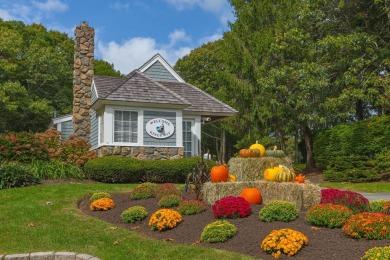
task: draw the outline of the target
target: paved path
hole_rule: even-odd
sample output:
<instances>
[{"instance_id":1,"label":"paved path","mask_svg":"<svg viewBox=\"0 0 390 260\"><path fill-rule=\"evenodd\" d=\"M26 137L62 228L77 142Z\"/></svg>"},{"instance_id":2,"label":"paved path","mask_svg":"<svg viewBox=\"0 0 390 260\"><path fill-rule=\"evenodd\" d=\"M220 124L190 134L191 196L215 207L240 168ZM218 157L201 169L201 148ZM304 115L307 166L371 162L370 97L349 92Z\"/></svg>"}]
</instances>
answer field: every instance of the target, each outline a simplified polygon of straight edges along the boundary
<instances>
[{"instance_id":1,"label":"paved path","mask_svg":"<svg viewBox=\"0 0 390 260\"><path fill-rule=\"evenodd\" d=\"M372 200L380 200L378 199L390 200L390 193L388 192L375 193L371 193L357 192L359 193L369 200L371 201Z\"/></svg>"}]
</instances>

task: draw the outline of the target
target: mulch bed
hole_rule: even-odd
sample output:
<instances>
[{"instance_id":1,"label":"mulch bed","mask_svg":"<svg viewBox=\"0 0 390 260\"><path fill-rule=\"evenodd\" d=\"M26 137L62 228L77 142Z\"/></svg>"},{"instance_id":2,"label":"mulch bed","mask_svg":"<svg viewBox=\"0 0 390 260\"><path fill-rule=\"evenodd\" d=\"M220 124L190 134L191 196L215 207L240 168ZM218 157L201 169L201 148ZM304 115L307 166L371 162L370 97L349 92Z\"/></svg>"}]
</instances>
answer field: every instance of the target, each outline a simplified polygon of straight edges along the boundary
<instances>
[{"instance_id":1,"label":"mulch bed","mask_svg":"<svg viewBox=\"0 0 390 260\"><path fill-rule=\"evenodd\" d=\"M149 237L160 240L171 241L172 243L193 244L238 252L265 260L274 258L260 249L260 243L273 229L290 228L302 232L309 238L309 245L304 247L294 257L288 257L282 254L280 259L290 259L303 260L314 259L318 260L325 259L334 259L353 260L360 259L368 249L378 246L386 246L390 245L390 240L367 240L363 239L357 240L347 237L341 229L315 228L305 221L305 211L300 212L299 217L295 220L289 223L279 222L266 223L259 220L258 213L263 205L252 205L252 214L246 218L231 219L227 220L237 227L239 233L224 243L216 243L212 244L199 241L203 228L208 224L216 221L211 210L211 206L204 212L200 214L191 216L183 216L183 221L174 229L162 232L150 230L148 226L149 217L140 223L136 224L126 224L121 221L120 214L126 209L132 206L138 205L146 207L150 217L156 210L160 209L155 198L131 201L129 193L111 194L116 204L115 208L108 211L92 211L88 210L89 202L88 198L81 201L79 205L80 209L86 214L98 218L114 225L120 226L130 230L144 234ZM194 196L192 195L182 194L187 198Z\"/></svg>"}]
</instances>

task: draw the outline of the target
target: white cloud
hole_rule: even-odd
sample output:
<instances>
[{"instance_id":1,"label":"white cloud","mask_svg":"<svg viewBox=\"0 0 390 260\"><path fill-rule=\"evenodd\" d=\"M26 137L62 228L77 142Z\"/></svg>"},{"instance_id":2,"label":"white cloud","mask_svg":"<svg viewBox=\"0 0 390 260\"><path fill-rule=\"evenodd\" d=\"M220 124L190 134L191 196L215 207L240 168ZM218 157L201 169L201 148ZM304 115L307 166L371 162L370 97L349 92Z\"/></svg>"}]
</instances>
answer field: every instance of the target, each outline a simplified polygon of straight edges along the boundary
<instances>
[{"instance_id":1,"label":"white cloud","mask_svg":"<svg viewBox=\"0 0 390 260\"><path fill-rule=\"evenodd\" d=\"M215 33L215 34L201 38L199 41L200 44L204 44L206 43L215 41L220 39L224 36L223 35L219 33Z\"/></svg>"},{"instance_id":2,"label":"white cloud","mask_svg":"<svg viewBox=\"0 0 390 260\"><path fill-rule=\"evenodd\" d=\"M127 11L129 9L130 5L129 3L116 2L112 4L110 4L110 8L118 11L125 10Z\"/></svg>"},{"instance_id":3,"label":"white cloud","mask_svg":"<svg viewBox=\"0 0 390 260\"><path fill-rule=\"evenodd\" d=\"M184 30L176 30L168 35L169 40L169 44L164 44L158 43L155 39L147 37L138 37L132 38L120 44L113 41L107 43L97 40L97 44L96 55L100 58L114 64L115 68L121 71L122 73L127 74L133 70L138 68L144 64L147 60L159 52L168 62L172 67L178 59L189 53L193 48L189 46L183 46L179 44L184 42L189 43L191 39Z\"/></svg>"},{"instance_id":4,"label":"white cloud","mask_svg":"<svg viewBox=\"0 0 390 260\"><path fill-rule=\"evenodd\" d=\"M51 11L59 12L66 11L68 8L68 6L60 1L61 0L47 0L46 2L42 2L34 1L32 2L34 6L38 8L40 10L46 12L53 12Z\"/></svg>"},{"instance_id":5,"label":"white cloud","mask_svg":"<svg viewBox=\"0 0 390 260\"><path fill-rule=\"evenodd\" d=\"M6 21L15 20L17 19L11 15L7 10L1 9L0 10L0 18L1 18Z\"/></svg>"},{"instance_id":6,"label":"white cloud","mask_svg":"<svg viewBox=\"0 0 390 260\"><path fill-rule=\"evenodd\" d=\"M226 0L166 0L169 4L173 5L176 9L181 10L190 9L196 6L197 6L204 10L209 11L219 11L223 9L226 3Z\"/></svg>"},{"instance_id":7,"label":"white cloud","mask_svg":"<svg viewBox=\"0 0 390 260\"><path fill-rule=\"evenodd\" d=\"M150 58L157 53L159 53L165 57L167 55L166 51L158 48L155 40L151 38L144 38L138 37L125 41L124 43L120 44L112 41L107 44L102 43L104 42L99 42L97 46L97 50L102 57L102 59L114 64L115 68L126 74L137 68L138 68L146 62L148 58Z\"/></svg>"},{"instance_id":8,"label":"white cloud","mask_svg":"<svg viewBox=\"0 0 390 260\"><path fill-rule=\"evenodd\" d=\"M180 30L176 29L175 31L169 34L170 44L168 45L172 46L181 41L184 42L191 42L191 37L190 37L186 34L185 30L181 29Z\"/></svg>"}]
</instances>

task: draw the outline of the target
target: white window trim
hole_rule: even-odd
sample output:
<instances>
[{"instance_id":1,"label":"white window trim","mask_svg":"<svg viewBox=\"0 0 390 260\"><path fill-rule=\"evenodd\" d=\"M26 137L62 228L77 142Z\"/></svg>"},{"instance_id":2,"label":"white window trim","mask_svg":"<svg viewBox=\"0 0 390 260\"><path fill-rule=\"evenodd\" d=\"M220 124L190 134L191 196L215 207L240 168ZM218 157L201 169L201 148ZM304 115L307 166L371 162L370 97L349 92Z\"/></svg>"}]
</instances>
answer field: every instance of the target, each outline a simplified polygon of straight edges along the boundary
<instances>
[{"instance_id":1,"label":"white window trim","mask_svg":"<svg viewBox=\"0 0 390 260\"><path fill-rule=\"evenodd\" d=\"M113 118L112 121L112 143L115 145L124 146L126 145L131 146L138 146L139 144L139 133L140 115L139 110L137 110L129 108L115 108L113 109L112 118ZM115 142L114 133L114 124L115 118L114 120L115 112L116 111L124 111L133 112L137 112L137 142Z\"/></svg>"}]
</instances>

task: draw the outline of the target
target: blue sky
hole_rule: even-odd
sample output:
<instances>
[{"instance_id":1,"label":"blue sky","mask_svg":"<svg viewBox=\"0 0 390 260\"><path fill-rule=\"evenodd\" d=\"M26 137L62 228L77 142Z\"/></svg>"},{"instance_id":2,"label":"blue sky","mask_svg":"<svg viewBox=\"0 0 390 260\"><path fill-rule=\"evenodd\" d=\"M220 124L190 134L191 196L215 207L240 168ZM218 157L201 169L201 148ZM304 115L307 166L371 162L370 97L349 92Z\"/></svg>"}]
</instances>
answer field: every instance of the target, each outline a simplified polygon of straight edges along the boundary
<instances>
[{"instance_id":1,"label":"blue sky","mask_svg":"<svg viewBox=\"0 0 390 260\"><path fill-rule=\"evenodd\" d=\"M4 20L19 20L27 24L40 23L49 29L64 32L73 37L74 28L84 20L91 26L95 28L96 35L95 40L95 57L112 63L123 73L128 73L141 65L158 52L173 66L176 61L192 50L209 41L213 41L222 37L223 32L228 31L227 21L234 21L233 9L226 0L120 0L116 1L102 0L0 0L0 17Z\"/></svg>"}]
</instances>

